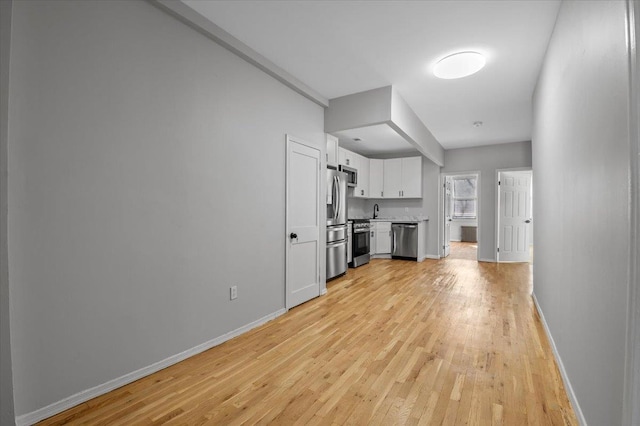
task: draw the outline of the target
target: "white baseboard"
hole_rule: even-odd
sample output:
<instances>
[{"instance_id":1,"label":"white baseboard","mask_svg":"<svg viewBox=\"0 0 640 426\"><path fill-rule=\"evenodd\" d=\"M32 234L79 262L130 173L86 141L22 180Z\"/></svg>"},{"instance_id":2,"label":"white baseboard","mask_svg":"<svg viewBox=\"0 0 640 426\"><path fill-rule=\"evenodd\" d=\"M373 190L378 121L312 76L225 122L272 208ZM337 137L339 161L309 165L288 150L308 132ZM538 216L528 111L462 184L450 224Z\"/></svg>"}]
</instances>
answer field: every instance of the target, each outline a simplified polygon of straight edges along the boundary
<instances>
[{"instance_id":1,"label":"white baseboard","mask_svg":"<svg viewBox=\"0 0 640 426\"><path fill-rule=\"evenodd\" d=\"M483 262L496 263L496 260L494 259L479 258L478 260L479 262Z\"/></svg>"},{"instance_id":2,"label":"white baseboard","mask_svg":"<svg viewBox=\"0 0 640 426\"><path fill-rule=\"evenodd\" d=\"M64 399L29 413L16 417L15 421L17 426L31 425L42 420L55 415L68 409L149 375L223 343L248 331L272 320L286 313L287 309L281 309L250 323L192 348L140 369L92 388L79 392Z\"/></svg>"},{"instance_id":3,"label":"white baseboard","mask_svg":"<svg viewBox=\"0 0 640 426\"><path fill-rule=\"evenodd\" d=\"M543 313L539 305L535 294L532 294L533 300L537 311L539 315L546 334L551 346L555 358L559 368L564 385L569 397L570 402L573 408L579 423L582 426L587 426L587 422L581 409L561 358L556 346L553 338Z\"/></svg>"},{"instance_id":4,"label":"white baseboard","mask_svg":"<svg viewBox=\"0 0 640 426\"><path fill-rule=\"evenodd\" d=\"M325 288L321 290L320 295L321 296L326 295L327 293L327 289L325 286Z\"/></svg>"},{"instance_id":5,"label":"white baseboard","mask_svg":"<svg viewBox=\"0 0 640 426\"><path fill-rule=\"evenodd\" d=\"M424 259L431 259L438 260L442 258L438 255L430 255L428 254L424 256Z\"/></svg>"}]
</instances>

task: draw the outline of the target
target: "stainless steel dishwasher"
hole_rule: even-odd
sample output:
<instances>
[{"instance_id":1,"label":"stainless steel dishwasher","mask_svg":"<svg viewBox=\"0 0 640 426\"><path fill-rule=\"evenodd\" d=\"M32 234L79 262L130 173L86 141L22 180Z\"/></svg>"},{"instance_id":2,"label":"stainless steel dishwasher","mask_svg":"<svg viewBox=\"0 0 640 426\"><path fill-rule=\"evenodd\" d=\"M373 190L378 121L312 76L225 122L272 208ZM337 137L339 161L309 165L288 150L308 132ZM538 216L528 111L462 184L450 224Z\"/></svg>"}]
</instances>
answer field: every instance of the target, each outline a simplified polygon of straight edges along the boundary
<instances>
[{"instance_id":1,"label":"stainless steel dishwasher","mask_svg":"<svg viewBox=\"0 0 640 426\"><path fill-rule=\"evenodd\" d=\"M392 223L392 258L408 259L417 260L418 246L418 225L415 223Z\"/></svg>"}]
</instances>

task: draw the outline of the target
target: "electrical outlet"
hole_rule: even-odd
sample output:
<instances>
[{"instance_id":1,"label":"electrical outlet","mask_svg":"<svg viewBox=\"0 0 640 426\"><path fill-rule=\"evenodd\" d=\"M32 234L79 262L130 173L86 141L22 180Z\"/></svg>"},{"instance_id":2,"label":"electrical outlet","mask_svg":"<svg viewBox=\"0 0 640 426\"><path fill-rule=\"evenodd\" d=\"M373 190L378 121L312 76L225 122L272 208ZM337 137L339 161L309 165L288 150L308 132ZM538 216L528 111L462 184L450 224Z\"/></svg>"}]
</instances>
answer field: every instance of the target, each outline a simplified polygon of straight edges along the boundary
<instances>
[{"instance_id":1,"label":"electrical outlet","mask_svg":"<svg viewBox=\"0 0 640 426\"><path fill-rule=\"evenodd\" d=\"M237 298L238 297L237 290L237 286L234 286L230 287L230 300L233 300Z\"/></svg>"}]
</instances>

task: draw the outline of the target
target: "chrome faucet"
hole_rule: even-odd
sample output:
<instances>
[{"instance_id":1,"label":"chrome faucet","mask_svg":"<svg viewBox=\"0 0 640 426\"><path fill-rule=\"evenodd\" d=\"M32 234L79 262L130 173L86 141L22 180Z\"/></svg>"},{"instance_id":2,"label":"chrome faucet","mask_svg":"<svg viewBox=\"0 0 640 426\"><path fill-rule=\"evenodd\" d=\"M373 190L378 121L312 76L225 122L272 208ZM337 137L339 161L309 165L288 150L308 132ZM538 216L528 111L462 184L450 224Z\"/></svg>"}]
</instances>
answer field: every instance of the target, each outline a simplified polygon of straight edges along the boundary
<instances>
[{"instance_id":1,"label":"chrome faucet","mask_svg":"<svg viewBox=\"0 0 640 426\"><path fill-rule=\"evenodd\" d=\"M379 207L378 204L374 204L373 213L373 219L376 219L378 215L379 211Z\"/></svg>"}]
</instances>

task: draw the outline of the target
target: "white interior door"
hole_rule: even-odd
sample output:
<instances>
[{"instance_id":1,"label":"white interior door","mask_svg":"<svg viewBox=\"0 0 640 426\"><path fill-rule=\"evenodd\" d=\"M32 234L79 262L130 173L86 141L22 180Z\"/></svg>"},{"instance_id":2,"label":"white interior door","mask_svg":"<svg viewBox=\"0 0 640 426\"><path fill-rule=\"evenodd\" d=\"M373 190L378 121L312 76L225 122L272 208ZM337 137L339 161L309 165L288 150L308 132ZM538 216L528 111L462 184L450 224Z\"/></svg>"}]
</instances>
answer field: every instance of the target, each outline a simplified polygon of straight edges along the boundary
<instances>
[{"instance_id":1,"label":"white interior door","mask_svg":"<svg viewBox=\"0 0 640 426\"><path fill-rule=\"evenodd\" d=\"M444 223L443 242L443 257L447 257L450 253L450 235L452 216L452 179L450 176L446 176L445 178L443 194Z\"/></svg>"},{"instance_id":2,"label":"white interior door","mask_svg":"<svg viewBox=\"0 0 640 426\"><path fill-rule=\"evenodd\" d=\"M530 258L529 247L530 243L531 213L531 191L532 175L531 171L520 171L516 172L499 172L499 195L498 258L498 262L528 262Z\"/></svg>"},{"instance_id":3,"label":"white interior door","mask_svg":"<svg viewBox=\"0 0 640 426\"><path fill-rule=\"evenodd\" d=\"M321 151L315 146L287 135L287 159L286 184L287 188L286 205L286 309L291 308L320 295L320 251L325 249L320 246L320 217Z\"/></svg>"}]
</instances>

